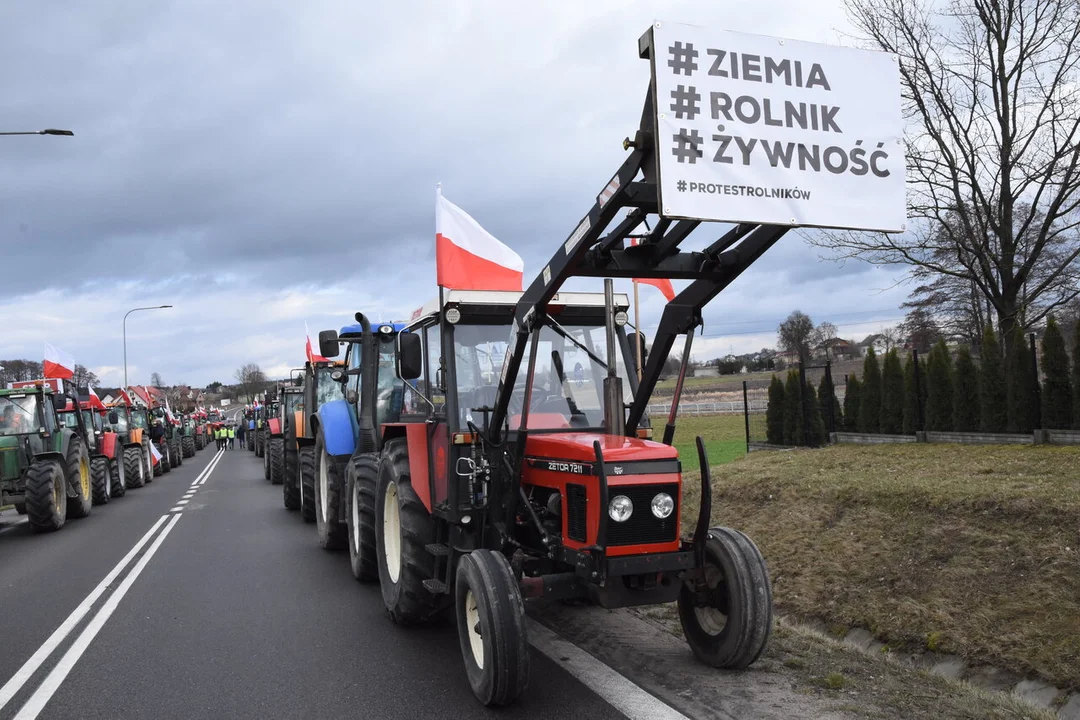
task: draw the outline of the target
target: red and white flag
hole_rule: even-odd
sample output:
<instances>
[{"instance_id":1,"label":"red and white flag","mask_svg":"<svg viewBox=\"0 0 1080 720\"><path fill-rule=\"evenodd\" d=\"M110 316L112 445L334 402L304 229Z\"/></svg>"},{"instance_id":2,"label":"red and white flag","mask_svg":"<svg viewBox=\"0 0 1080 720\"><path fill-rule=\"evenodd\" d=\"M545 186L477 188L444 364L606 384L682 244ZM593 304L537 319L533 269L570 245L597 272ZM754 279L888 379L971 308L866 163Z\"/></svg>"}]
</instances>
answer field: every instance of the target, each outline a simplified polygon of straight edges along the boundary
<instances>
[{"instance_id":1,"label":"red and white flag","mask_svg":"<svg viewBox=\"0 0 1080 720\"><path fill-rule=\"evenodd\" d=\"M71 379L74 373L75 363L73 357L59 350L46 341L45 345L43 369L45 378Z\"/></svg>"},{"instance_id":2,"label":"red and white flag","mask_svg":"<svg viewBox=\"0 0 1080 720\"><path fill-rule=\"evenodd\" d=\"M442 196L441 189L437 189L436 202L436 252L438 285L447 289L522 291L524 265L520 256L489 233L467 213Z\"/></svg>"},{"instance_id":3,"label":"red and white flag","mask_svg":"<svg viewBox=\"0 0 1080 720\"><path fill-rule=\"evenodd\" d=\"M155 444L151 442L150 447L152 458L152 465L158 465L162 457Z\"/></svg>"},{"instance_id":4,"label":"red and white flag","mask_svg":"<svg viewBox=\"0 0 1080 720\"><path fill-rule=\"evenodd\" d=\"M651 285L657 288L661 291L668 301L675 299L675 292L669 279L642 279L634 278L632 282ZM632 246L637 245L640 241L636 238L631 238L630 243Z\"/></svg>"},{"instance_id":5,"label":"red and white flag","mask_svg":"<svg viewBox=\"0 0 1080 720\"><path fill-rule=\"evenodd\" d=\"M314 353L309 330L305 320L306 350L306 355L308 362L314 363L321 362L329 362L328 359L318 354Z\"/></svg>"}]
</instances>

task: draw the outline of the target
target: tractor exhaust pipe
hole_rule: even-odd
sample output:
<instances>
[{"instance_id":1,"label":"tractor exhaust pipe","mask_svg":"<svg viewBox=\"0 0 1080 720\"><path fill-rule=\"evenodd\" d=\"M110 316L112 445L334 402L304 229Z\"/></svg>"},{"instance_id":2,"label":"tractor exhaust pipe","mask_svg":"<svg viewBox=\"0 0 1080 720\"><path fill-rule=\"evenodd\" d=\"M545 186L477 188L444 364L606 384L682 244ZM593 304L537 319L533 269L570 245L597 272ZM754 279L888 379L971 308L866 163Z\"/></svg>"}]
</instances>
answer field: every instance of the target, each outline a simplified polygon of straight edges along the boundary
<instances>
[{"instance_id":1,"label":"tractor exhaust pipe","mask_svg":"<svg viewBox=\"0 0 1080 720\"><path fill-rule=\"evenodd\" d=\"M605 278L604 282L605 304L606 347L607 375L603 381L604 403L604 423L608 433L614 435L623 435L625 430L625 411L621 381L616 372L617 362L616 351L617 347L615 333L613 279Z\"/></svg>"}]
</instances>

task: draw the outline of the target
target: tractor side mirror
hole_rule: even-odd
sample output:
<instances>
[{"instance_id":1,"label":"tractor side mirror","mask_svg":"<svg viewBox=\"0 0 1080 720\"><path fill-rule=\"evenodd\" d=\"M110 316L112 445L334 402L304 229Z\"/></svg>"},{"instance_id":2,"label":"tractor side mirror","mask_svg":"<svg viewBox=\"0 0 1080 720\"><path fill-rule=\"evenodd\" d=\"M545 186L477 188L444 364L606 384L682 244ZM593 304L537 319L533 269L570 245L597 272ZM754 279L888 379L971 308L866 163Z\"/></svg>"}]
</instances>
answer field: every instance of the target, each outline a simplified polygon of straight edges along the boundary
<instances>
[{"instance_id":1,"label":"tractor side mirror","mask_svg":"<svg viewBox=\"0 0 1080 720\"><path fill-rule=\"evenodd\" d=\"M65 410L68 403L68 399L66 396L58 394L52 394L52 403L54 408L57 412L61 412Z\"/></svg>"},{"instance_id":2,"label":"tractor side mirror","mask_svg":"<svg viewBox=\"0 0 1080 720\"><path fill-rule=\"evenodd\" d=\"M359 400L358 392L354 389L350 389L346 391L346 401L351 404L355 405Z\"/></svg>"},{"instance_id":3,"label":"tractor side mirror","mask_svg":"<svg viewBox=\"0 0 1080 720\"><path fill-rule=\"evenodd\" d=\"M109 411L108 417L109 423L114 425L119 422L119 417L117 411Z\"/></svg>"},{"instance_id":4,"label":"tractor side mirror","mask_svg":"<svg viewBox=\"0 0 1080 720\"><path fill-rule=\"evenodd\" d=\"M647 348L645 335L638 331L633 333L629 337L631 355L636 363L639 350L641 357L640 363L643 368L647 359Z\"/></svg>"},{"instance_id":5,"label":"tractor side mirror","mask_svg":"<svg viewBox=\"0 0 1080 720\"><path fill-rule=\"evenodd\" d=\"M421 341L419 334L407 332L399 333L398 339L397 370L399 377L405 380L411 380L419 378L423 371L423 353Z\"/></svg>"},{"instance_id":6,"label":"tractor side mirror","mask_svg":"<svg viewBox=\"0 0 1080 720\"><path fill-rule=\"evenodd\" d=\"M319 344L320 354L324 357L329 358L336 357L339 353L339 344L337 332L334 330L325 330L319 332Z\"/></svg>"}]
</instances>

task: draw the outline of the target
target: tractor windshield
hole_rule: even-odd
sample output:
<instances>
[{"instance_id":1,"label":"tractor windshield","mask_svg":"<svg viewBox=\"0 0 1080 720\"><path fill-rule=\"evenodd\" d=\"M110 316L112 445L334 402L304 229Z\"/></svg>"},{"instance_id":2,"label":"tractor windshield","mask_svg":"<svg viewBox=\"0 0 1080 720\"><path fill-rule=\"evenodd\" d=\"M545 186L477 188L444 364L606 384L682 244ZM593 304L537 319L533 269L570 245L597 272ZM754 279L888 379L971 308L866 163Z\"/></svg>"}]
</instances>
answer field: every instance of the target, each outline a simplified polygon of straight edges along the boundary
<instances>
[{"instance_id":1,"label":"tractor windshield","mask_svg":"<svg viewBox=\"0 0 1080 720\"><path fill-rule=\"evenodd\" d=\"M89 429L100 429L100 423L96 421L97 413L88 409L86 410L82 410L83 421L85 426Z\"/></svg>"},{"instance_id":2,"label":"tractor windshield","mask_svg":"<svg viewBox=\"0 0 1080 720\"><path fill-rule=\"evenodd\" d=\"M148 425L147 414L143 411L137 411L132 414L131 424L133 428L147 429Z\"/></svg>"},{"instance_id":3,"label":"tractor windshield","mask_svg":"<svg viewBox=\"0 0 1080 720\"><path fill-rule=\"evenodd\" d=\"M110 423L107 413L104 417L105 429L111 432L119 433L123 433L127 432L128 426L127 418L125 410L122 408L114 408L117 415L117 423Z\"/></svg>"},{"instance_id":4,"label":"tractor windshield","mask_svg":"<svg viewBox=\"0 0 1080 720\"><path fill-rule=\"evenodd\" d=\"M332 379L331 374L335 368L329 367L321 367L317 369L315 381L316 385L316 403L320 407L326 403L342 398L342 385Z\"/></svg>"},{"instance_id":5,"label":"tractor windshield","mask_svg":"<svg viewBox=\"0 0 1080 720\"><path fill-rule=\"evenodd\" d=\"M604 325L570 325L554 327L546 324L540 333L530 406L528 427L532 429L565 427L582 428L601 428L603 424L603 379L608 374ZM462 425L468 420L482 427L484 415L473 408L493 407L509 333L504 325L458 325L454 328L459 412ZM510 404L510 428L516 429L523 404L526 372L530 359L526 353ZM616 371L621 378L625 402L633 400L622 352L617 352Z\"/></svg>"},{"instance_id":6,"label":"tractor windshield","mask_svg":"<svg viewBox=\"0 0 1080 720\"><path fill-rule=\"evenodd\" d=\"M74 411L68 411L59 413L60 425L65 428L76 429L78 428L79 422L77 415Z\"/></svg>"},{"instance_id":7,"label":"tractor windshield","mask_svg":"<svg viewBox=\"0 0 1080 720\"><path fill-rule=\"evenodd\" d=\"M39 418L39 401L37 395L11 395L0 397L0 435L15 435L35 431L41 424Z\"/></svg>"},{"instance_id":8,"label":"tractor windshield","mask_svg":"<svg viewBox=\"0 0 1080 720\"><path fill-rule=\"evenodd\" d=\"M303 410L303 394L298 392L284 393L285 403L285 412L287 417L292 416L293 413L298 410Z\"/></svg>"}]
</instances>

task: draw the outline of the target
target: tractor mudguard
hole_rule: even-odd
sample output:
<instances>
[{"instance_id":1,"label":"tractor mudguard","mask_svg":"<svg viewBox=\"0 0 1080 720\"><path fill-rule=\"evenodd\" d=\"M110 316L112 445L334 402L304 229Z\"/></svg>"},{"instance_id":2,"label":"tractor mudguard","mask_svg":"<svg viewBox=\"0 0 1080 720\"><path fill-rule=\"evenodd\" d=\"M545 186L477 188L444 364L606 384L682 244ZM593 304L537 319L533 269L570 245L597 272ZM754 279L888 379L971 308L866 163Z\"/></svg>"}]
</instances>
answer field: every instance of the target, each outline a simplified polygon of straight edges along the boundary
<instances>
[{"instance_id":1,"label":"tractor mudguard","mask_svg":"<svg viewBox=\"0 0 1080 720\"><path fill-rule=\"evenodd\" d=\"M342 455L351 456L355 448L356 442L356 429L355 422L347 402L343 399L331 401L320 406L317 414L319 427L323 430L326 452L330 455Z\"/></svg>"},{"instance_id":2,"label":"tractor mudguard","mask_svg":"<svg viewBox=\"0 0 1080 720\"><path fill-rule=\"evenodd\" d=\"M142 445L143 428L131 428L129 432L129 444Z\"/></svg>"},{"instance_id":3,"label":"tractor mudguard","mask_svg":"<svg viewBox=\"0 0 1080 720\"><path fill-rule=\"evenodd\" d=\"M107 432L102 434L101 453L111 460L117 458L118 437L115 433Z\"/></svg>"},{"instance_id":4,"label":"tractor mudguard","mask_svg":"<svg viewBox=\"0 0 1080 720\"><path fill-rule=\"evenodd\" d=\"M426 423L387 423L384 427L383 442L395 437L405 437L408 449L411 487L430 514L432 508L431 491L429 475L429 451L427 427Z\"/></svg>"},{"instance_id":5,"label":"tractor mudguard","mask_svg":"<svg viewBox=\"0 0 1080 720\"><path fill-rule=\"evenodd\" d=\"M278 435L282 434L281 424L279 418L274 418L269 419L268 424L269 431L271 435Z\"/></svg>"}]
</instances>

